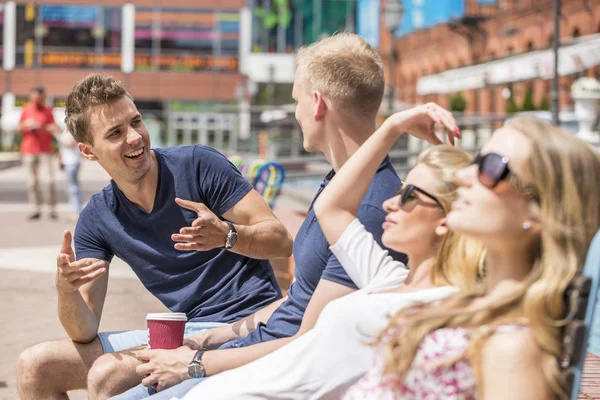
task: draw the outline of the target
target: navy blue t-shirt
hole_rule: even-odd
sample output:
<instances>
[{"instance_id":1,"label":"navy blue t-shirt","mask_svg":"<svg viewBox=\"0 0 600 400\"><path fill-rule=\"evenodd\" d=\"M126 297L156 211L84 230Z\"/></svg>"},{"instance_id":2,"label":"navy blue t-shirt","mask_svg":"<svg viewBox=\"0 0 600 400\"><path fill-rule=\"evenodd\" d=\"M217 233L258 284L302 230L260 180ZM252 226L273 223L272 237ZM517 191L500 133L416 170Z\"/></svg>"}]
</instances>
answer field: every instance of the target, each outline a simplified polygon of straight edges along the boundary
<instances>
[{"instance_id":1,"label":"navy blue t-shirt","mask_svg":"<svg viewBox=\"0 0 600 400\"><path fill-rule=\"evenodd\" d=\"M253 313L282 297L271 264L266 260L257 260L222 249L206 251L180 251L175 249L170 235L189 225L197 218L196 213L178 206L174 201L175 197L203 203L219 217L242 199L252 188L235 167L222 154L208 147L198 145L154 150L158 165L158 183L153 210L148 214L131 203L113 181L99 193L95 194L82 212L77 224L74 241L77 259L96 258L108 261L115 255L129 264L146 288L173 312L185 312L190 321L233 322Z\"/></svg>"},{"instance_id":2,"label":"navy blue t-shirt","mask_svg":"<svg viewBox=\"0 0 600 400\"><path fill-rule=\"evenodd\" d=\"M292 336L298 332L305 311L319 281L323 279L356 289L355 285L331 251L313 210L313 205L318 196L334 176L333 169L324 179L310 207L307 215L296 237L293 248L293 252L295 263L295 280L287 293L288 298L278 308L272 315L266 324L260 323L257 329L244 338L225 344L224 348L246 346L279 338ZM359 207L357 217L382 247L381 238L383 231L382 227L386 214L382 207L383 201L393 197L401 182L387 157L380 166L365 195ZM390 250L390 255L397 260L406 262L406 256Z\"/></svg>"}]
</instances>

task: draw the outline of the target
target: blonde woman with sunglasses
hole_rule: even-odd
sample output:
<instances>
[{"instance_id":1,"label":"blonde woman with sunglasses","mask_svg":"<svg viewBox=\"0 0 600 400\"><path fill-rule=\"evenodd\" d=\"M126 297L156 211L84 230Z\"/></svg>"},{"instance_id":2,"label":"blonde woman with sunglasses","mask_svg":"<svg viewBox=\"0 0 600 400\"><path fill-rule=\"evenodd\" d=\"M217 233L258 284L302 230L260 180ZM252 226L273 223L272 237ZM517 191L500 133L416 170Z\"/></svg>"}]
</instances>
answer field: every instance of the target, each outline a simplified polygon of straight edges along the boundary
<instances>
[{"instance_id":1,"label":"blonde woman with sunglasses","mask_svg":"<svg viewBox=\"0 0 600 400\"><path fill-rule=\"evenodd\" d=\"M565 323L564 293L584 261L589 244L600 225L600 202L598 198L598 185L600 181L600 156L591 146L546 123L531 119L513 119L495 133L476 158L474 164L458 172L459 195L447 217L447 226L454 231L480 240L486 248L486 277L481 291L453 296L434 306L426 305L405 309L392 318L388 327L380 336L379 356L372 370L344 394L343 399L466 399L505 400L567 398L560 372L561 328Z\"/></svg>"},{"instance_id":2,"label":"blonde woman with sunglasses","mask_svg":"<svg viewBox=\"0 0 600 400\"><path fill-rule=\"evenodd\" d=\"M456 196L455 172L471 163L472 157L462 150L447 146L434 146L420 155L418 165L411 170L398 194L383 204L387 213L382 240L386 247L406 253L410 260L409 268L388 256L356 218L357 210L380 164L401 132L406 132L436 144L441 143L434 133L434 123L440 121L448 128L451 142L458 133L454 120L448 112L437 106L429 105L395 115L367 140L356 153L345 163L319 197L314 208L320 224L333 252L360 290L330 303L322 312L314 329L277 351L244 367L214 376L201 383L189 392L185 399L225 399L270 398L302 399L338 398L343 390L356 381L370 366L375 348L369 344L386 325L390 315L415 302L437 301L460 291L472 292L475 288L482 248L477 241L461 237L446 229L446 216Z\"/></svg>"}]
</instances>

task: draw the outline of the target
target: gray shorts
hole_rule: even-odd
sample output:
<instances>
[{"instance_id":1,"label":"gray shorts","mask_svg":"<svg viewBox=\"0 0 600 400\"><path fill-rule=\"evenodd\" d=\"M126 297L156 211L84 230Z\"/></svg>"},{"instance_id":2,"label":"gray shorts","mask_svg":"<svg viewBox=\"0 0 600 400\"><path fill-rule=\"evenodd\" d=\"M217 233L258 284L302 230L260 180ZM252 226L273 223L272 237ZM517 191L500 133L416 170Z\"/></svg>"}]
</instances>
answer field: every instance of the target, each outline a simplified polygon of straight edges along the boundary
<instances>
[{"instance_id":1,"label":"gray shorts","mask_svg":"<svg viewBox=\"0 0 600 400\"><path fill-rule=\"evenodd\" d=\"M103 332L97 333L104 353L111 353L125 350L148 344L148 330L133 330L131 331L123 331ZM224 325L223 323L205 322L187 322L185 328L184 337L194 336L203 330L215 328Z\"/></svg>"}]
</instances>

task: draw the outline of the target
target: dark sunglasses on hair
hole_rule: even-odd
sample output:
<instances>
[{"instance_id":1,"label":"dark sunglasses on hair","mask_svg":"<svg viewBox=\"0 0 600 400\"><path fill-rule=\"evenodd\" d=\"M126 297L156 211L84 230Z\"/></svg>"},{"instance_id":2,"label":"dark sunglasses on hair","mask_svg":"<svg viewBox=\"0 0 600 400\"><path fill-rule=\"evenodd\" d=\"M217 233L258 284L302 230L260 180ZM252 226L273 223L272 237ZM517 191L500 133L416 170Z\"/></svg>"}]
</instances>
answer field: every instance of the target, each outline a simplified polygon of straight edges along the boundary
<instances>
[{"instance_id":1,"label":"dark sunglasses on hair","mask_svg":"<svg viewBox=\"0 0 600 400\"><path fill-rule=\"evenodd\" d=\"M483 155L478 153L475 157L472 163L478 165L478 178L481 183L488 188L493 189L502 181L506 181L521 191L539 201L539 197L535 188L531 185L524 182L510 170L508 158L495 153L488 153Z\"/></svg>"},{"instance_id":2,"label":"dark sunglasses on hair","mask_svg":"<svg viewBox=\"0 0 600 400\"><path fill-rule=\"evenodd\" d=\"M399 204L400 206L404 206L409 200L415 197L414 194L415 191L418 192L435 201L440 208L443 208L441 204L437 198L431 194L420 188L414 185L410 184L404 185L396 191L396 196L400 195Z\"/></svg>"}]
</instances>

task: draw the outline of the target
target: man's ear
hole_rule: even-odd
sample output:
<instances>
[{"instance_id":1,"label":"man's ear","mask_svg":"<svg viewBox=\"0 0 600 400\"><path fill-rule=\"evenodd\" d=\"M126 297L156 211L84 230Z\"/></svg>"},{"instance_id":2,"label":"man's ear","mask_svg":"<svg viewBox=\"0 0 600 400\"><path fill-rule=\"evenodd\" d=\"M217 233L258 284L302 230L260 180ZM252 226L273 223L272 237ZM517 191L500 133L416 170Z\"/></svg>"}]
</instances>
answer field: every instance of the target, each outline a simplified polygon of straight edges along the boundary
<instances>
[{"instance_id":1,"label":"man's ear","mask_svg":"<svg viewBox=\"0 0 600 400\"><path fill-rule=\"evenodd\" d=\"M449 231L448 227L446 223L446 218L443 218L440 222L436 227L435 231L436 235L440 236L441 237L445 236L448 232Z\"/></svg>"},{"instance_id":2,"label":"man's ear","mask_svg":"<svg viewBox=\"0 0 600 400\"><path fill-rule=\"evenodd\" d=\"M314 90L313 93L314 116L315 121L319 121L323 120L327 107L325 100L322 93L318 90Z\"/></svg>"},{"instance_id":3,"label":"man's ear","mask_svg":"<svg viewBox=\"0 0 600 400\"><path fill-rule=\"evenodd\" d=\"M93 149L91 145L87 143L79 142L78 144L78 148L80 152L83 157L90 161L97 161L97 157L95 155Z\"/></svg>"}]
</instances>

